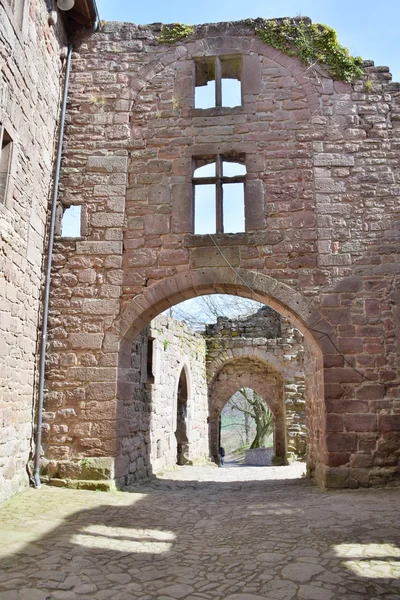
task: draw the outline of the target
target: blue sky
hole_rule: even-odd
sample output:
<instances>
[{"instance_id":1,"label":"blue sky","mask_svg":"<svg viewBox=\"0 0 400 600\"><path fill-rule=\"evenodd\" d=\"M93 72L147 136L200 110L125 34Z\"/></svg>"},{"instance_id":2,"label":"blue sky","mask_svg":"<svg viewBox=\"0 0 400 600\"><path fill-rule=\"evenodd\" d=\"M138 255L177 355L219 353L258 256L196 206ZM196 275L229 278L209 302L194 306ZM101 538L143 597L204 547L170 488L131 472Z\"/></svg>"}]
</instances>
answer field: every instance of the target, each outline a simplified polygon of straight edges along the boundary
<instances>
[{"instance_id":1,"label":"blue sky","mask_svg":"<svg viewBox=\"0 0 400 600\"><path fill-rule=\"evenodd\" d=\"M198 2L179 0L144 2L132 2L132 0L96 0L101 20L127 21L144 24L155 22L171 23L176 22L191 24L236 20L252 17L264 17L268 18L301 15L311 17L313 21L328 24L337 30L340 43L348 47L352 54L361 56L365 59L374 60L376 65L390 66L394 81L400 81L400 0L296 0L266 1L254 0L250 3L240 0L202 0Z\"/></svg>"}]
</instances>

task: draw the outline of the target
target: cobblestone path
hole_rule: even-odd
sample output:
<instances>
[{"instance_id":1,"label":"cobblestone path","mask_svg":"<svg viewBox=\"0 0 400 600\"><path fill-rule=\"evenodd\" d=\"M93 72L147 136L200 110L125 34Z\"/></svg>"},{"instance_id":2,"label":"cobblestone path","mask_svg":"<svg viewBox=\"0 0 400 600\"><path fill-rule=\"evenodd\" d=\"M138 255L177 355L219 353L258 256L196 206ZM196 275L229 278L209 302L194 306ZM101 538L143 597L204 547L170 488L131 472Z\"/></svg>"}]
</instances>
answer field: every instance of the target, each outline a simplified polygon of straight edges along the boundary
<instances>
[{"instance_id":1,"label":"cobblestone path","mask_svg":"<svg viewBox=\"0 0 400 600\"><path fill-rule=\"evenodd\" d=\"M90 598L97 599L186 600L359 600L400 600L400 490L363 490L323 492L299 477L301 466L290 467L250 468L183 467L147 484L138 485L129 492L110 493L69 490L45 487L19 495L0 507L1 531L0 566L0 600L66 600Z\"/></svg>"}]
</instances>

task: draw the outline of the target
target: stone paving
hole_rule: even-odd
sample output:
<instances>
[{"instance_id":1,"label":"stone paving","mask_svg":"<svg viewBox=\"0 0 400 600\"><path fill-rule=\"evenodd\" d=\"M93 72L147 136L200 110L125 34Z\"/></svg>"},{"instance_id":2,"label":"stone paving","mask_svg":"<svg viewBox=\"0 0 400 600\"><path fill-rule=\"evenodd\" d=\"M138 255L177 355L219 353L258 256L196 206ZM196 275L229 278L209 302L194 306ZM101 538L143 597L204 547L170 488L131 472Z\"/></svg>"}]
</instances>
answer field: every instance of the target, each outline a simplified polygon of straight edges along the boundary
<instances>
[{"instance_id":1,"label":"stone paving","mask_svg":"<svg viewBox=\"0 0 400 600\"><path fill-rule=\"evenodd\" d=\"M163 474L157 479L134 487L128 492L109 493L71 490L45 487L23 493L0 507L1 531L0 568L0 600L79 600L85 598L127 600L262 600L359 600L400 600L400 525L399 521L400 489L322 492L300 476L304 465L296 464L289 467L183 467Z\"/></svg>"}]
</instances>

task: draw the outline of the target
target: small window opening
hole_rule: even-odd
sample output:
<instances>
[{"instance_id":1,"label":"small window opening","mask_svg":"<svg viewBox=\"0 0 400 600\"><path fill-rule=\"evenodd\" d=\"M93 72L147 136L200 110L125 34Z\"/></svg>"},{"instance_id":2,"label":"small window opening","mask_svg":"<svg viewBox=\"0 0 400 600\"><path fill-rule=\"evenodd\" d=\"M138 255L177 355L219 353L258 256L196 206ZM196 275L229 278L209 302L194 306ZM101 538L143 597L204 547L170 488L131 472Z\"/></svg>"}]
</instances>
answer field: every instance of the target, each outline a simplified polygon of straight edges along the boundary
<instances>
[{"instance_id":1,"label":"small window opening","mask_svg":"<svg viewBox=\"0 0 400 600\"><path fill-rule=\"evenodd\" d=\"M12 149L13 143L11 138L7 132L0 123L0 203L6 204L8 183L10 174L11 167Z\"/></svg>"},{"instance_id":2,"label":"small window opening","mask_svg":"<svg viewBox=\"0 0 400 600\"><path fill-rule=\"evenodd\" d=\"M194 104L195 108L229 107L242 106L241 87L241 56L235 56L233 57L209 57L195 60L195 95Z\"/></svg>"},{"instance_id":3,"label":"small window opening","mask_svg":"<svg viewBox=\"0 0 400 600\"><path fill-rule=\"evenodd\" d=\"M245 231L244 190L244 184L246 176L246 169L243 155L228 157L219 155L212 157L194 158L193 186L194 190L194 234L223 233L236 233Z\"/></svg>"},{"instance_id":4,"label":"small window opening","mask_svg":"<svg viewBox=\"0 0 400 600\"><path fill-rule=\"evenodd\" d=\"M65 209L62 216L61 229L61 237L81 237L81 212L82 206L78 205L74 205L69 207Z\"/></svg>"},{"instance_id":5,"label":"small window opening","mask_svg":"<svg viewBox=\"0 0 400 600\"><path fill-rule=\"evenodd\" d=\"M154 338L148 338L147 341L147 382L150 383L154 383L153 361Z\"/></svg>"}]
</instances>

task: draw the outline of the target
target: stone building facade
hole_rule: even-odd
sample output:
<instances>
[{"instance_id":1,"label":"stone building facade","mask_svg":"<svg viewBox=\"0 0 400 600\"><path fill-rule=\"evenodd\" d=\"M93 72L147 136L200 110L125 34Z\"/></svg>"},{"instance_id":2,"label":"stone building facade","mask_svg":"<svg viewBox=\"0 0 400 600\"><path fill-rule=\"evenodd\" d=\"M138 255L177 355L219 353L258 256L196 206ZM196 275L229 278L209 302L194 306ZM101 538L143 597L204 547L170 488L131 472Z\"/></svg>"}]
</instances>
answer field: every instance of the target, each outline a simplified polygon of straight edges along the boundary
<instances>
[{"instance_id":1,"label":"stone building facade","mask_svg":"<svg viewBox=\"0 0 400 600\"><path fill-rule=\"evenodd\" d=\"M275 309L304 334L305 397L309 428L308 472L320 485L346 487L392 484L398 480L400 423L399 394L399 352L398 229L400 86L391 82L390 69L365 62L365 76L352 84L336 81L321 69L309 71L297 60L263 43L250 21L198 26L185 38L169 45L162 43L160 27L106 22L91 38L75 41L64 150L60 212L75 205L81 208L80 237L59 237L55 244L47 370L46 427L59 417L67 430L53 431L46 444L46 459L61 464L74 463L74 451L86 440L85 459L104 464L119 482L132 476L124 454L129 435L122 426L136 386L132 380L132 342L161 311L187 298L207 293L223 292L252 297ZM0 489L4 498L28 483L25 473L30 447L43 244L61 81L60 49L67 39L63 23L86 23L93 26L93 18L78 12L93 9L93 1L76 0L73 12L55 27L49 19L50 0L16 3L25 10L13 13L9 0L0 0L1 97L0 116L2 160L0 167L1 272L0 339L1 392ZM233 161L243 166L245 232L201 235L194 233L194 168L213 162L220 167ZM240 80L241 98L238 107L223 106L218 90L215 108L194 108L195 87L224 76ZM93 433L73 428L76 418L93 422ZM223 186L223 176L217 172L212 184ZM92 399L89 389L95 383L101 391ZM61 442L67 432L73 439Z\"/></svg>"},{"instance_id":2,"label":"stone building facade","mask_svg":"<svg viewBox=\"0 0 400 600\"><path fill-rule=\"evenodd\" d=\"M306 426L303 336L290 322L268 307L264 307L255 313L245 318L237 319L218 318L217 323L206 327L207 351L207 376L209 399L210 423L210 445L211 453L215 458L218 454L219 436L219 417L223 407L232 395L244 386L256 391L266 402L273 413L274 423L274 463L279 464L287 464L288 458L304 458L306 454Z\"/></svg>"},{"instance_id":3,"label":"stone building facade","mask_svg":"<svg viewBox=\"0 0 400 600\"><path fill-rule=\"evenodd\" d=\"M63 25L50 26L46 2L22 2L13 3L3 0L0 4L0 132L2 159L0 163L0 501L28 485L26 468L31 448L36 351L39 320L40 290L42 279L43 247L49 197L52 182L53 150L58 122L62 67L61 48L67 42Z\"/></svg>"},{"instance_id":4,"label":"stone building facade","mask_svg":"<svg viewBox=\"0 0 400 600\"><path fill-rule=\"evenodd\" d=\"M304 334L306 397L309 424L308 473L321 485L342 487L393 483L399 474L399 323L397 283L399 142L399 85L391 83L389 69L365 64L366 77L350 85L334 80L321 69L315 76L298 61L263 43L249 21L195 27L189 37L169 46L160 42L160 27L107 22L90 40L75 49L70 97L69 124L65 146L62 203L83 205L81 237L57 241L51 310L53 322L48 359L49 412L63 412L67 428L70 414L78 408L78 418L88 405L87 386L94 381L101 383L108 425L101 438L87 437L87 456L109 457L123 466L115 434L134 386L130 383L131 342L159 312L187 298L206 293L231 292L260 300L285 316ZM198 235L193 233L193 169L212 160L245 164L245 233ZM194 109L194 89L198 75L225 62L241 83L241 106ZM52 437L46 451L49 459L69 462L81 435L75 433L73 442L59 445ZM89 413L94 424L102 419L98 410ZM115 472L118 479L126 477L126 466Z\"/></svg>"},{"instance_id":5,"label":"stone building facade","mask_svg":"<svg viewBox=\"0 0 400 600\"><path fill-rule=\"evenodd\" d=\"M77 0L74 14L81 22L56 10L54 0L0 0L0 501L28 485L27 465L32 448L38 334L40 323L41 286L43 282L44 242L49 200L53 181L54 151L59 120L61 90L63 85L65 66L65 46L73 36L87 26L93 28L95 8L92 1Z\"/></svg>"}]
</instances>

